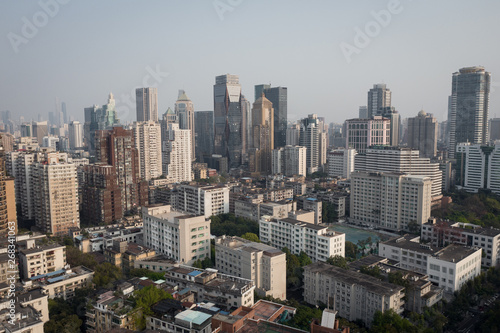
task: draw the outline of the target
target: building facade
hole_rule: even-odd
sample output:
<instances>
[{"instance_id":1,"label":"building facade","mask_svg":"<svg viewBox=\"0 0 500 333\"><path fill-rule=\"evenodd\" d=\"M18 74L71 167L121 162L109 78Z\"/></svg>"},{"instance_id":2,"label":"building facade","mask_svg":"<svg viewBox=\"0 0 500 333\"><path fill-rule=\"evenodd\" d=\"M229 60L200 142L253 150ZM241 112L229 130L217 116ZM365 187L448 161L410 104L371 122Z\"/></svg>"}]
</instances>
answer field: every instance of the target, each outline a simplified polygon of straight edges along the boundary
<instances>
[{"instance_id":1,"label":"building facade","mask_svg":"<svg viewBox=\"0 0 500 333\"><path fill-rule=\"evenodd\" d=\"M438 130L438 124L437 119L432 116L432 114L427 114L423 110L419 112L417 117L411 118L408 119L408 147L419 151L421 157L432 158L436 156L437 152Z\"/></svg>"},{"instance_id":2,"label":"building facade","mask_svg":"<svg viewBox=\"0 0 500 333\"><path fill-rule=\"evenodd\" d=\"M161 139L161 127L159 123L151 121L145 122L135 122L133 126L135 148L137 148L140 174L141 179L145 180L149 180L153 178L159 178L162 174L162 152L161 148L162 144Z\"/></svg>"},{"instance_id":3,"label":"building facade","mask_svg":"<svg viewBox=\"0 0 500 333\"><path fill-rule=\"evenodd\" d=\"M377 145L390 145L391 120L380 116L375 116L371 119L352 119L346 120L346 149L354 149L359 153L364 153L370 146Z\"/></svg>"},{"instance_id":4,"label":"building facade","mask_svg":"<svg viewBox=\"0 0 500 333\"><path fill-rule=\"evenodd\" d=\"M170 181L174 183L192 180L191 130L185 129L179 129L179 124L169 124L168 127L166 141L163 142L163 173Z\"/></svg>"},{"instance_id":5,"label":"building facade","mask_svg":"<svg viewBox=\"0 0 500 333\"><path fill-rule=\"evenodd\" d=\"M345 179L350 179L350 175L354 170L355 161L355 157L357 153L355 149L337 149L331 150L328 154L328 177L335 177Z\"/></svg>"},{"instance_id":6,"label":"building facade","mask_svg":"<svg viewBox=\"0 0 500 333\"><path fill-rule=\"evenodd\" d=\"M148 87L146 88L136 88L136 104L137 120L138 122L149 121L158 122L158 107L157 88Z\"/></svg>"},{"instance_id":7,"label":"building facade","mask_svg":"<svg viewBox=\"0 0 500 333\"><path fill-rule=\"evenodd\" d=\"M189 185L181 185L177 187L176 201L174 208L180 211L196 215L202 215L208 218L213 215L217 215L229 212L229 188L222 186L211 186Z\"/></svg>"},{"instance_id":8,"label":"building facade","mask_svg":"<svg viewBox=\"0 0 500 333\"><path fill-rule=\"evenodd\" d=\"M191 155L194 160L195 156L195 117L194 106L192 102L185 93L184 90L180 90L178 99L175 104L175 112L178 118L179 122L179 128L182 129L190 130L191 138Z\"/></svg>"}]
</instances>

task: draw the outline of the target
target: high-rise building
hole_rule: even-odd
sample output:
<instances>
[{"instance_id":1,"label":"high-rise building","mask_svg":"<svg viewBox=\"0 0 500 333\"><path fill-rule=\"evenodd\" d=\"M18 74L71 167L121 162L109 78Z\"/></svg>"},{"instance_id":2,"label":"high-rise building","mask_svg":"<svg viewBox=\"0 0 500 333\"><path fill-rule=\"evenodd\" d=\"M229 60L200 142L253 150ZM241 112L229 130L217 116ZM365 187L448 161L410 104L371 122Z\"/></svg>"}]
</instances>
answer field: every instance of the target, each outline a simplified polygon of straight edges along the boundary
<instances>
[{"instance_id":1,"label":"high-rise building","mask_svg":"<svg viewBox=\"0 0 500 333\"><path fill-rule=\"evenodd\" d=\"M450 128L449 135L449 147L448 152L450 157L454 158L457 144L465 142L469 142L473 144L487 144L488 136L489 104L489 97L491 76L490 73L485 71L484 67L467 67L461 69L457 72L453 73L452 80L452 92L449 101L449 110L448 119Z\"/></svg>"},{"instance_id":2,"label":"high-rise building","mask_svg":"<svg viewBox=\"0 0 500 333\"><path fill-rule=\"evenodd\" d=\"M253 131L251 148L249 151L249 168L251 172L260 172L264 174L269 174L272 172L271 153L274 148L274 113L272 103L263 95L253 104L252 113L252 123Z\"/></svg>"},{"instance_id":3,"label":"high-rise building","mask_svg":"<svg viewBox=\"0 0 500 333\"><path fill-rule=\"evenodd\" d=\"M77 121L72 121L68 126L70 148L73 149L79 148L83 147L83 127L81 123Z\"/></svg>"},{"instance_id":4,"label":"high-rise building","mask_svg":"<svg viewBox=\"0 0 500 333\"><path fill-rule=\"evenodd\" d=\"M271 85L269 84L260 84L254 86L254 101L257 101L262 95L262 94L266 88L267 89L271 88Z\"/></svg>"},{"instance_id":5,"label":"high-rise building","mask_svg":"<svg viewBox=\"0 0 500 333\"><path fill-rule=\"evenodd\" d=\"M5 156L2 147L0 147L0 237L4 237L6 238L9 234L13 235L17 234L17 220L15 196L14 179L7 177L7 174L5 164ZM10 234L9 231L13 231Z\"/></svg>"},{"instance_id":6,"label":"high-rise building","mask_svg":"<svg viewBox=\"0 0 500 333\"><path fill-rule=\"evenodd\" d=\"M456 168L457 185L464 188L467 192L478 192L478 190L490 190L496 194L500 194L500 143L492 145L486 145L466 143L459 143L456 148L455 158L457 159Z\"/></svg>"},{"instance_id":7,"label":"high-rise building","mask_svg":"<svg viewBox=\"0 0 500 333\"><path fill-rule=\"evenodd\" d=\"M368 147L375 145L390 145L390 141L391 123L390 119L385 118L381 116L375 116L371 119L352 119L346 120L346 148L354 149L359 153L364 153Z\"/></svg>"},{"instance_id":8,"label":"high-rise building","mask_svg":"<svg viewBox=\"0 0 500 333\"><path fill-rule=\"evenodd\" d=\"M436 156L437 152L438 121L431 114L427 114L423 110L419 112L417 117L411 118L408 119L408 147L419 150L420 156L423 157L432 158Z\"/></svg>"},{"instance_id":9,"label":"high-rise building","mask_svg":"<svg viewBox=\"0 0 500 333\"><path fill-rule=\"evenodd\" d=\"M196 158L198 162L205 162L205 156L211 156L213 152L214 136L214 115L213 111L198 111L194 113L195 123L195 146Z\"/></svg>"},{"instance_id":10,"label":"high-rise building","mask_svg":"<svg viewBox=\"0 0 500 333\"><path fill-rule=\"evenodd\" d=\"M307 172L306 162L307 156L307 148L299 146L288 146L277 148L272 151L272 174L282 174L286 176L292 176L297 175L306 176Z\"/></svg>"},{"instance_id":11,"label":"high-rise building","mask_svg":"<svg viewBox=\"0 0 500 333\"><path fill-rule=\"evenodd\" d=\"M196 215L202 215L208 218L211 216L225 213L229 213L229 188L222 186L209 186L187 185L181 185L177 187L177 196L174 208L180 211Z\"/></svg>"},{"instance_id":12,"label":"high-rise building","mask_svg":"<svg viewBox=\"0 0 500 333\"><path fill-rule=\"evenodd\" d=\"M158 122L158 107L157 88L148 87L146 88L136 88L136 103L137 121L150 121Z\"/></svg>"},{"instance_id":13,"label":"high-rise building","mask_svg":"<svg viewBox=\"0 0 500 333\"><path fill-rule=\"evenodd\" d=\"M108 103L99 108L97 105L90 107L84 109L85 114L84 135L84 140L85 144L89 147L89 150L93 152L95 149L95 132L98 130L104 130L112 128L114 126L119 124L119 120L116 113L114 96L111 92L108 97Z\"/></svg>"},{"instance_id":14,"label":"high-rise building","mask_svg":"<svg viewBox=\"0 0 500 333\"><path fill-rule=\"evenodd\" d=\"M242 162L242 158L246 153L246 139L245 130L247 127L244 121L246 117L242 114L241 99L241 87L239 83L239 79L237 75L226 74L216 77L216 82L214 86L214 143L215 153L228 158L229 167L234 168L239 167Z\"/></svg>"},{"instance_id":15,"label":"high-rise building","mask_svg":"<svg viewBox=\"0 0 500 333\"><path fill-rule=\"evenodd\" d=\"M373 88L369 90L368 94L367 117L368 118L378 115L383 108L391 106L391 92L386 86L386 84L374 84Z\"/></svg>"},{"instance_id":16,"label":"high-rise building","mask_svg":"<svg viewBox=\"0 0 500 333\"><path fill-rule=\"evenodd\" d=\"M365 153L356 155L355 160L355 170L366 172L397 172L409 175L418 175L431 177L432 183L432 189L431 194L433 201L438 202L442 197L442 173L439 168L439 163L431 163L430 158L421 158L418 151L410 148L394 147L370 147Z\"/></svg>"},{"instance_id":17,"label":"high-rise building","mask_svg":"<svg viewBox=\"0 0 500 333\"><path fill-rule=\"evenodd\" d=\"M401 119L398 111L396 111L394 107L386 107L382 108L378 114L379 115L390 120L390 132L389 145L394 146L399 146L400 140Z\"/></svg>"},{"instance_id":18,"label":"high-rise building","mask_svg":"<svg viewBox=\"0 0 500 333\"><path fill-rule=\"evenodd\" d=\"M266 87L263 91L267 99L271 101L274 112L274 147L277 148L282 147L286 145L287 115L287 87Z\"/></svg>"},{"instance_id":19,"label":"high-rise building","mask_svg":"<svg viewBox=\"0 0 500 333\"><path fill-rule=\"evenodd\" d=\"M489 126L489 141L492 142L496 140L500 140L500 118L492 118L494 119L490 119Z\"/></svg>"},{"instance_id":20,"label":"high-rise building","mask_svg":"<svg viewBox=\"0 0 500 333\"><path fill-rule=\"evenodd\" d=\"M191 136L191 156L194 160L195 156L195 128L194 111L194 107L192 102L187 96L183 90L180 90L178 99L175 104L175 112L178 118L179 122L179 129L185 129L190 130Z\"/></svg>"},{"instance_id":21,"label":"high-rise building","mask_svg":"<svg viewBox=\"0 0 500 333\"><path fill-rule=\"evenodd\" d=\"M61 104L61 112L63 116L63 124L69 123L68 122L67 111L66 104L67 103L63 102Z\"/></svg>"},{"instance_id":22,"label":"high-rise building","mask_svg":"<svg viewBox=\"0 0 500 333\"><path fill-rule=\"evenodd\" d=\"M210 219L201 215L187 215L183 212L172 210L170 205L161 206L143 207L144 231L144 244L153 249L158 253L169 257L177 261L191 266L196 260L201 259L210 258Z\"/></svg>"},{"instance_id":23,"label":"high-rise building","mask_svg":"<svg viewBox=\"0 0 500 333\"><path fill-rule=\"evenodd\" d=\"M355 149L346 149L342 148L333 150L328 153L328 177L336 177L344 179L350 179L350 175L354 170L355 161L355 157L357 153Z\"/></svg>"},{"instance_id":24,"label":"high-rise building","mask_svg":"<svg viewBox=\"0 0 500 333\"><path fill-rule=\"evenodd\" d=\"M145 180L149 180L160 177L162 173L161 127L159 123L151 121L145 121L143 122L134 122L133 128L135 147L138 153L139 166L140 170L140 177Z\"/></svg>"},{"instance_id":25,"label":"high-rise building","mask_svg":"<svg viewBox=\"0 0 500 333\"><path fill-rule=\"evenodd\" d=\"M122 209L121 190L118 186L117 181L117 174L114 166L101 163L90 165L83 166L83 179L82 197L82 218L87 225L92 225L111 224L121 220L122 216Z\"/></svg>"},{"instance_id":26,"label":"high-rise building","mask_svg":"<svg viewBox=\"0 0 500 333\"><path fill-rule=\"evenodd\" d=\"M359 114L358 118L362 119L366 119L369 118L368 115L368 107L366 106L360 106L359 109Z\"/></svg>"},{"instance_id":27,"label":"high-rise building","mask_svg":"<svg viewBox=\"0 0 500 333\"><path fill-rule=\"evenodd\" d=\"M261 243L252 242L239 237L223 236L215 239L215 248L216 268L222 273L242 277L254 281L257 293L263 296L270 296L284 300L286 299L286 265L286 256L284 252L271 246Z\"/></svg>"},{"instance_id":28,"label":"high-rise building","mask_svg":"<svg viewBox=\"0 0 500 333\"><path fill-rule=\"evenodd\" d=\"M175 182L192 181L192 167L191 144L191 132L187 129L179 129L179 124L169 124L167 131L167 139L163 143L163 174L172 182L177 183Z\"/></svg>"},{"instance_id":29,"label":"high-rise building","mask_svg":"<svg viewBox=\"0 0 500 333\"><path fill-rule=\"evenodd\" d=\"M37 138L39 144L41 145L43 141L43 137L48 136L48 126L47 121L42 121L44 122L33 122L32 126L32 130L33 130L32 136Z\"/></svg>"},{"instance_id":30,"label":"high-rise building","mask_svg":"<svg viewBox=\"0 0 500 333\"><path fill-rule=\"evenodd\" d=\"M300 137L300 124L292 124L286 128L286 145L296 146L299 145Z\"/></svg>"},{"instance_id":31,"label":"high-rise building","mask_svg":"<svg viewBox=\"0 0 500 333\"><path fill-rule=\"evenodd\" d=\"M307 165L307 173L313 173L322 169L326 161L326 157L327 133L325 133L325 123L319 119L316 114L310 114L307 118L303 118L299 123L300 127L300 132L299 145L307 148L307 157L306 161Z\"/></svg>"},{"instance_id":32,"label":"high-rise building","mask_svg":"<svg viewBox=\"0 0 500 333\"><path fill-rule=\"evenodd\" d=\"M127 130L122 127L114 127L113 129L107 130L98 130L95 135L96 139L95 149L96 151L96 160L115 167L117 182L121 192L123 212L131 211L147 203L147 182L140 182L140 170L138 158L138 153L134 141L134 135L132 130Z\"/></svg>"},{"instance_id":33,"label":"high-rise building","mask_svg":"<svg viewBox=\"0 0 500 333\"><path fill-rule=\"evenodd\" d=\"M175 112L169 107L160 120L161 127L161 131L162 143L167 140L167 137L168 125L174 123L178 124L178 118Z\"/></svg>"},{"instance_id":34,"label":"high-rise building","mask_svg":"<svg viewBox=\"0 0 500 333\"><path fill-rule=\"evenodd\" d=\"M33 137L33 130L32 126L34 126L30 123L22 123L20 127L21 137Z\"/></svg>"},{"instance_id":35,"label":"high-rise building","mask_svg":"<svg viewBox=\"0 0 500 333\"><path fill-rule=\"evenodd\" d=\"M245 147L243 147L245 153L242 158L244 164L248 158L247 154L250 147L251 149L253 138L252 139L253 134L252 113L252 106L249 100L246 99L244 95L241 95L241 110L243 119L242 123L245 124L244 130L245 140Z\"/></svg>"},{"instance_id":36,"label":"high-rise building","mask_svg":"<svg viewBox=\"0 0 500 333\"><path fill-rule=\"evenodd\" d=\"M364 224L397 231L402 230L408 231L413 224L420 226L427 221L431 213L431 191L432 181L430 177L422 176L406 175L402 173L361 172L357 171L351 174L351 182L350 213L351 221L355 223Z\"/></svg>"},{"instance_id":37,"label":"high-rise building","mask_svg":"<svg viewBox=\"0 0 500 333\"><path fill-rule=\"evenodd\" d=\"M63 236L68 234L70 228L80 228L78 189L78 183L75 164L69 163L58 153L49 153L46 157L46 161L35 163L32 174L34 206L36 226L45 233L50 233L57 236Z\"/></svg>"}]
</instances>

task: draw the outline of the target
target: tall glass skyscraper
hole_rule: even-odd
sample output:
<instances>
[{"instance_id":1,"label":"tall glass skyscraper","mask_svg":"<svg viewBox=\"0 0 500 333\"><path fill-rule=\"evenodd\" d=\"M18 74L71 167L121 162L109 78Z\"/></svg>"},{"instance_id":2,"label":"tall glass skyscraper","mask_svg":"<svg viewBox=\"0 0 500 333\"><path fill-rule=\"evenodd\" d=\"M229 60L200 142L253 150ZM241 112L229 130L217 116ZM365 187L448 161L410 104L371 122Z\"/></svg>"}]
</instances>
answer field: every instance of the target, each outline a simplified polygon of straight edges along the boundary
<instances>
[{"instance_id":1,"label":"tall glass skyscraper","mask_svg":"<svg viewBox=\"0 0 500 333\"><path fill-rule=\"evenodd\" d=\"M287 115L287 87L274 87L264 89L264 93L266 98L272 102L272 106L274 110L274 148L284 147L286 144Z\"/></svg>"},{"instance_id":2,"label":"tall glass skyscraper","mask_svg":"<svg viewBox=\"0 0 500 333\"><path fill-rule=\"evenodd\" d=\"M228 163L230 168L236 168L240 166L242 162L242 158L246 152L246 126L245 121L246 117L242 114L241 99L241 87L239 83L239 79L237 75L226 74L216 77L216 82L214 86L214 152L228 158Z\"/></svg>"},{"instance_id":3,"label":"tall glass skyscraper","mask_svg":"<svg viewBox=\"0 0 500 333\"><path fill-rule=\"evenodd\" d=\"M469 142L472 144L485 144L488 139L489 94L491 77L490 73L485 71L484 67L477 67L469 67L463 68L453 74L452 79L452 93L449 99L449 111L448 115L449 129L449 149L448 153L450 158L454 158L457 143Z\"/></svg>"},{"instance_id":4,"label":"tall glass skyscraper","mask_svg":"<svg viewBox=\"0 0 500 333\"><path fill-rule=\"evenodd\" d=\"M368 110L367 114L368 118L370 118L376 115L379 115L383 108L390 107L391 105L391 91L387 88L385 84L374 84L373 88L369 90L368 95L368 104L367 106Z\"/></svg>"},{"instance_id":5,"label":"tall glass skyscraper","mask_svg":"<svg viewBox=\"0 0 500 333\"><path fill-rule=\"evenodd\" d=\"M194 113L195 127L195 146L196 158L198 162L205 162L205 156L211 156L213 152L214 144L213 145L214 135L214 111L198 111Z\"/></svg>"}]
</instances>

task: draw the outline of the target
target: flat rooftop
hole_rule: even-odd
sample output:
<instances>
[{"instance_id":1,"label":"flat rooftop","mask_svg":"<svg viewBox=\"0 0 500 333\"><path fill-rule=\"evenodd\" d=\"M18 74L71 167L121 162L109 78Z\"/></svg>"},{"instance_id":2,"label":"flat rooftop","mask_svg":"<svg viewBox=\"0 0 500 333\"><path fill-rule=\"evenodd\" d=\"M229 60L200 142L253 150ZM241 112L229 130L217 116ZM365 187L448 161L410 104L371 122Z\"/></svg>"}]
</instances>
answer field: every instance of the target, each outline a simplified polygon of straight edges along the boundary
<instances>
[{"instance_id":1,"label":"flat rooftop","mask_svg":"<svg viewBox=\"0 0 500 333\"><path fill-rule=\"evenodd\" d=\"M379 243L381 244L413 251L430 255L434 254L440 249L427 244L421 244L417 242L411 241L416 237L409 235L404 235L406 236L394 238L384 242Z\"/></svg>"},{"instance_id":2,"label":"flat rooftop","mask_svg":"<svg viewBox=\"0 0 500 333\"><path fill-rule=\"evenodd\" d=\"M480 249L476 248L467 247L460 245L456 244L452 244L437 252L435 256L441 260L455 263L460 261L466 258L474 253Z\"/></svg>"},{"instance_id":3,"label":"flat rooftop","mask_svg":"<svg viewBox=\"0 0 500 333\"><path fill-rule=\"evenodd\" d=\"M353 285L354 284L363 286L372 292L383 295L389 296L404 289L404 287L382 281L374 277L361 273L345 269L328 264L319 262L317 262L304 267L305 269L314 273L319 273L330 276L347 284Z\"/></svg>"}]
</instances>

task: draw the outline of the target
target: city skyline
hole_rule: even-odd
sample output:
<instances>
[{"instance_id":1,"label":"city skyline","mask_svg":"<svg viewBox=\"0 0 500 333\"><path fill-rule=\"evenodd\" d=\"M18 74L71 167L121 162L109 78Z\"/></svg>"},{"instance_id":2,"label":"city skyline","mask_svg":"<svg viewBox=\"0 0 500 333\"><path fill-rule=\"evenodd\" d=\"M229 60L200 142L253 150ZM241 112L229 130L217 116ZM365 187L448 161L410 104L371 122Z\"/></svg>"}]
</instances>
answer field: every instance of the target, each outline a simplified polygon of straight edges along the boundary
<instances>
[{"instance_id":1,"label":"city skyline","mask_svg":"<svg viewBox=\"0 0 500 333\"><path fill-rule=\"evenodd\" d=\"M381 24L365 46L355 43L358 27L362 31L374 21L377 13L388 12L391 1L376 1L362 4L278 2L271 4L259 2L240 2L221 13L213 3L162 3L154 13L131 2L115 4L69 2L63 5L61 0L55 13L28 38L23 35L24 21L33 22L33 16L44 9L37 3L19 2L0 5L1 12L9 15L1 18L0 29L5 57L0 68L9 81L2 81L0 110L10 110L13 116L23 115L26 121L37 120L39 112L45 120L50 112L55 112L55 99L66 102L67 116L83 122L83 108L93 104L104 105L107 93L112 92L116 97L118 117L124 122L135 121L135 88L153 86L158 87L158 113L162 114L175 103L178 89L186 89L197 110L213 110L212 88L214 77L227 73L239 76L243 95L251 99L255 85L265 83L288 88L288 120L294 121L315 112L329 122L340 122L357 116L359 106L366 104L366 93L374 84L385 83L392 91L392 103L404 118L412 116L422 109L433 114L440 121L445 121L452 73L463 67L482 66L493 75L490 99L490 117L500 116L500 90L494 76L500 71L500 65L496 62L498 47L492 43L483 43L498 30L498 23L493 17L500 5L494 2L470 3L464 1L435 4L401 1L385 23ZM192 24L177 35L167 33L183 19L173 16L167 24L163 18L165 13L190 12ZM257 11L264 21L269 17L282 29L252 26L251 18ZM134 24L122 25L128 21L140 24L147 21L152 25L150 36L145 37L134 30ZM465 16L482 17L470 26L455 18ZM212 45L219 45L223 40L232 40L230 53ZM90 30L83 14L92 12L94 24ZM97 52L99 49L117 50L121 56ZM250 58L260 62L259 68L245 65ZM355 46L358 53L346 54L345 45ZM108 13L118 9L121 15L110 17ZM152 39L165 41L151 46ZM174 43L176 52L166 52ZM471 38L481 31L483 38ZM148 53L138 52L148 45ZM279 18L274 13L278 10L283 11ZM201 50L204 58L197 57ZM232 29L236 22L240 28ZM465 49L462 40L468 41Z\"/></svg>"}]
</instances>

